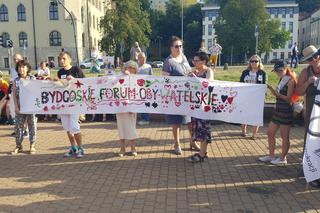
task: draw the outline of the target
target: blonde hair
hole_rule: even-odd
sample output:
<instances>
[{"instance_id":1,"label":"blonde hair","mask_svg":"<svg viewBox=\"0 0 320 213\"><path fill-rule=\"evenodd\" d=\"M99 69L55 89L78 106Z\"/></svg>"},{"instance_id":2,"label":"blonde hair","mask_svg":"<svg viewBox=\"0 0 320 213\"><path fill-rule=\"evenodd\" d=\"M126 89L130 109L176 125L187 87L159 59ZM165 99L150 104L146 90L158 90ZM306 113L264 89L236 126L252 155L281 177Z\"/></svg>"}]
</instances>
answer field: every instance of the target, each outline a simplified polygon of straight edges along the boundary
<instances>
[{"instance_id":1,"label":"blonde hair","mask_svg":"<svg viewBox=\"0 0 320 213\"><path fill-rule=\"evenodd\" d=\"M251 56L249 60L249 63L247 69L252 70L252 67L250 61L255 58L259 61L258 68L259 70L263 70L264 67L261 60L260 56L259 56L255 54L256 55Z\"/></svg>"}]
</instances>

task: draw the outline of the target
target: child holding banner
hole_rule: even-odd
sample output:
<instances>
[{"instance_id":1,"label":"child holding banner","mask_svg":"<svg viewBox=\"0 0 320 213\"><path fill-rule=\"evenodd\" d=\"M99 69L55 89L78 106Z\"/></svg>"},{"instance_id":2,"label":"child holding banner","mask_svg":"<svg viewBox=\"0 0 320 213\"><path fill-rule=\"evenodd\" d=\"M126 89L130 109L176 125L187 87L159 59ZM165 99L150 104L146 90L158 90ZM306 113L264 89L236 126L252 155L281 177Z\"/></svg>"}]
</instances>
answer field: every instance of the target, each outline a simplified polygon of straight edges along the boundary
<instances>
[{"instance_id":1,"label":"child holding banner","mask_svg":"<svg viewBox=\"0 0 320 213\"><path fill-rule=\"evenodd\" d=\"M20 80L23 79L34 79L34 77L30 75L31 73L31 66L27 61L23 60L22 60L17 63L16 67L18 75L19 76L15 78L13 82L13 99L15 108L16 120L15 127L16 147L13 151L12 154L17 154L23 151L22 143L24 134L24 125L26 121L29 129L29 134L30 148L29 153L34 155L36 151L35 147L36 135L36 125L37 123L36 118L34 114L21 114L20 111L20 103L19 99L20 87Z\"/></svg>"},{"instance_id":2,"label":"child holding banner","mask_svg":"<svg viewBox=\"0 0 320 213\"><path fill-rule=\"evenodd\" d=\"M136 145L136 140L138 136L137 134L136 127L137 113L129 112L126 112L122 113L116 113L118 131L120 140L120 148L119 157L123 157L126 153L125 148L125 140L130 140L131 148L131 152L128 154L132 156L137 156L137 152L135 147ZM124 64L123 71L124 75L132 75L137 74L138 68L138 64L134 61L130 60Z\"/></svg>"},{"instance_id":3,"label":"child holding banner","mask_svg":"<svg viewBox=\"0 0 320 213\"><path fill-rule=\"evenodd\" d=\"M274 69L271 71L276 72L279 79L279 83L276 89L273 89L269 84L268 87L271 92L276 98L276 106L275 111L268 128L268 133L269 155L258 158L261 162L269 162L275 165L283 165L287 164L287 159L286 157L288 153L290 145L290 141L289 139L291 126L293 121L293 115L292 100L294 91L297 81L296 76L293 70L288 67L283 61L279 61L274 65ZM275 158L275 147L276 141L275 136L279 128L282 140L282 151L280 157Z\"/></svg>"},{"instance_id":4,"label":"child holding banner","mask_svg":"<svg viewBox=\"0 0 320 213\"><path fill-rule=\"evenodd\" d=\"M82 136L80 130L79 115L80 114L77 113L73 114L67 114L61 115L61 120L63 128L66 131L71 145L67 153L64 154L64 157L70 157L75 156L79 158L83 157L84 153L84 151L82 145ZM72 61L71 59L71 55L67 52L60 52L59 57L60 63L62 67L63 68L58 71L58 78L61 79L69 81L75 78L83 78L85 77L81 69L75 66L70 65Z\"/></svg>"},{"instance_id":5,"label":"child holding banner","mask_svg":"<svg viewBox=\"0 0 320 213\"><path fill-rule=\"evenodd\" d=\"M200 147L200 151L192 156L191 155L190 162L194 163L203 162L206 157L207 159L207 145L212 142L211 141L211 133L210 120L206 120L195 118L192 117L192 140L201 142ZM204 52L198 52L194 55L193 64L194 64L196 69L192 74L194 76L198 78L205 78L209 80L213 80L214 77L213 70L207 67L206 64L207 64L209 60L208 55Z\"/></svg>"}]
</instances>

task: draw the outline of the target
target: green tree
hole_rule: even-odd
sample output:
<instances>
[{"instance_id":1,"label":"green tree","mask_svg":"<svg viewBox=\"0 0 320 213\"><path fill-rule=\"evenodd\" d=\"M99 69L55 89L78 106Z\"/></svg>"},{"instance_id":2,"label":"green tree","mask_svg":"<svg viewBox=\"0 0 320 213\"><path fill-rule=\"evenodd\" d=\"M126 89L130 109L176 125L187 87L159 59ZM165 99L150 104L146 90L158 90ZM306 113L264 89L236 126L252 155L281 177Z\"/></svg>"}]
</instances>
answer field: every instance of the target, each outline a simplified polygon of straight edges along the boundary
<instances>
[{"instance_id":1,"label":"green tree","mask_svg":"<svg viewBox=\"0 0 320 213\"><path fill-rule=\"evenodd\" d=\"M255 52L255 39L254 35L255 25L259 25L259 44L258 51L259 53L268 52L272 49L275 49L284 46L286 41L290 40L290 33L280 29L280 22L275 20L270 20L265 8L265 0L229 0L223 8L215 26L219 42L224 48L224 53L230 55L232 50L234 55L239 56L243 59L245 53L252 54Z\"/></svg>"},{"instance_id":2,"label":"green tree","mask_svg":"<svg viewBox=\"0 0 320 213\"><path fill-rule=\"evenodd\" d=\"M107 11L105 15L100 22L101 31L104 35L100 43L101 49L111 54L115 54L119 55L119 48L121 43L125 44L125 49L127 56L131 47L135 41L139 42L141 46L149 46L149 36L151 32L151 28L148 14L142 7L141 1L137 0L115 0L116 9L112 9Z\"/></svg>"}]
</instances>

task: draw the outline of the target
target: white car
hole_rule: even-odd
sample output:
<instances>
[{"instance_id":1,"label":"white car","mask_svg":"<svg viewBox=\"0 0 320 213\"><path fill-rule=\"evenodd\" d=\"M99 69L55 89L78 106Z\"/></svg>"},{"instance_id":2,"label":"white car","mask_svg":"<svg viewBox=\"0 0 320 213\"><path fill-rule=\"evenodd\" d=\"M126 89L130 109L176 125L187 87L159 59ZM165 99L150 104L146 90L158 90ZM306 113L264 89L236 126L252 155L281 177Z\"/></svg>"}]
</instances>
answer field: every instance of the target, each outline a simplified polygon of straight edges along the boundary
<instances>
[{"instance_id":1,"label":"white car","mask_svg":"<svg viewBox=\"0 0 320 213\"><path fill-rule=\"evenodd\" d=\"M94 59L85 59L84 61L80 63L80 68L83 69L90 69L92 65L92 60L94 60ZM102 59L95 59L95 60L96 65L101 69L103 69L105 66Z\"/></svg>"}]
</instances>

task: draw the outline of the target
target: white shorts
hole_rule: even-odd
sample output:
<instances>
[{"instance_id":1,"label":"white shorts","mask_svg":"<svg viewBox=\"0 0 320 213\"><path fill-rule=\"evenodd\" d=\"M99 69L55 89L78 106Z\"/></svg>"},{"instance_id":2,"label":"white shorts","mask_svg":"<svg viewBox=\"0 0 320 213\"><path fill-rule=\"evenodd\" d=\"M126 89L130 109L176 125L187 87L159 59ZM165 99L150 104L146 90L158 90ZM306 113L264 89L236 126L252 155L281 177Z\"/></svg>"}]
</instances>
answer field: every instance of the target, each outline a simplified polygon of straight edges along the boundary
<instances>
[{"instance_id":1,"label":"white shorts","mask_svg":"<svg viewBox=\"0 0 320 213\"><path fill-rule=\"evenodd\" d=\"M64 130L72 134L76 134L80 133L80 127L79 118L79 114L64 114L66 115L61 115L61 119L62 125Z\"/></svg>"}]
</instances>

